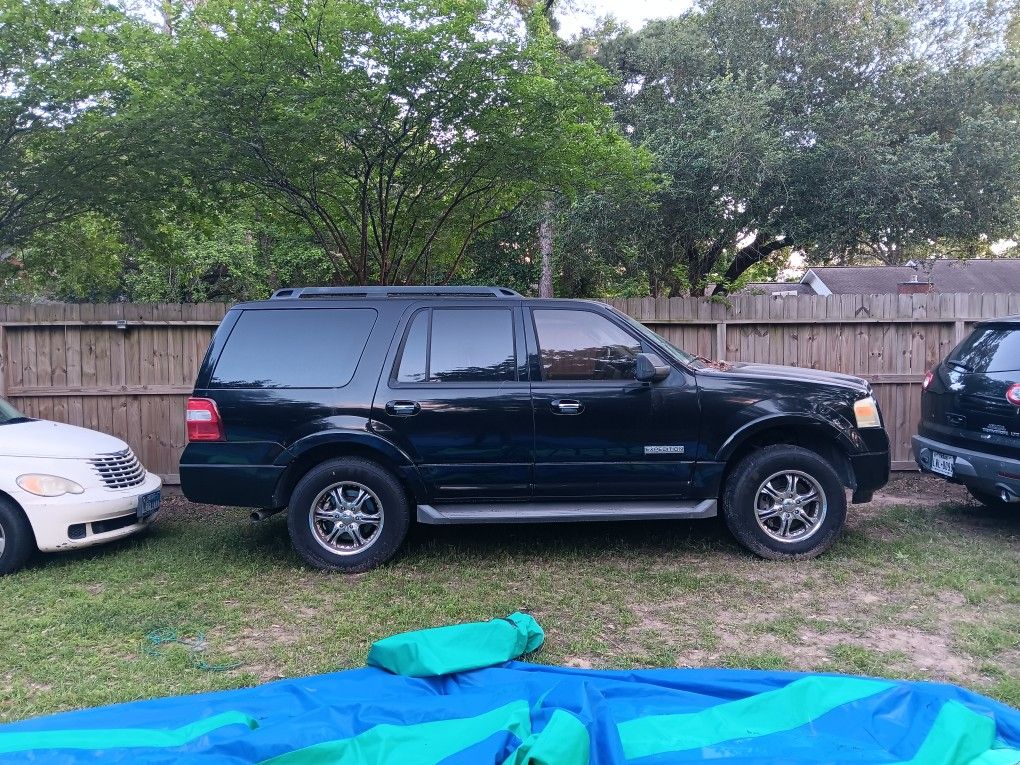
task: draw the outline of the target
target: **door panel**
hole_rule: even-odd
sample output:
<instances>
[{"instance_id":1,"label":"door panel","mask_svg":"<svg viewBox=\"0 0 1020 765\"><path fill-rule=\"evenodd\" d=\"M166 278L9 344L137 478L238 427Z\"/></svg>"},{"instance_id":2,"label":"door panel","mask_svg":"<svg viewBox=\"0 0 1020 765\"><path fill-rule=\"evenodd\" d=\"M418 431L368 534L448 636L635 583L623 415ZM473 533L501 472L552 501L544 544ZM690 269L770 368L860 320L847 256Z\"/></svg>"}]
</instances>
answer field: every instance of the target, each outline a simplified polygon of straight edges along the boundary
<instances>
[{"instance_id":1,"label":"door panel","mask_svg":"<svg viewBox=\"0 0 1020 765\"><path fill-rule=\"evenodd\" d=\"M528 499L531 489L533 454L533 430L530 394L519 308L490 306L483 307L470 306L423 308L409 318L391 375L385 373L376 394L372 418L393 430L385 435L408 453L418 466L434 500Z\"/></svg>"},{"instance_id":2,"label":"door panel","mask_svg":"<svg viewBox=\"0 0 1020 765\"><path fill-rule=\"evenodd\" d=\"M653 350L608 316L589 309L544 308L535 305L528 328L529 351L534 350L536 378L531 387L535 424L535 499L611 497L683 497L688 495L698 436L699 407L695 382L679 369L673 369L667 379L657 383L641 383L633 379L634 356L643 350Z\"/></svg>"}]
</instances>

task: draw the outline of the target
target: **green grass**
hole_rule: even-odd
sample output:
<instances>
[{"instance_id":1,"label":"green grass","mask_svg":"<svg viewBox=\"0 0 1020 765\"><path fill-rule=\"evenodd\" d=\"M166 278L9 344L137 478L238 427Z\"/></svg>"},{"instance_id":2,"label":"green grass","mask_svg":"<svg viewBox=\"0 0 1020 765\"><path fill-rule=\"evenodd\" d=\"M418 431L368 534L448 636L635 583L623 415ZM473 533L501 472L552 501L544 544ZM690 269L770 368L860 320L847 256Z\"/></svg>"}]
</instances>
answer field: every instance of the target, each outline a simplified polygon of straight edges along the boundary
<instances>
[{"instance_id":1,"label":"green grass","mask_svg":"<svg viewBox=\"0 0 1020 765\"><path fill-rule=\"evenodd\" d=\"M1020 600L1020 514L998 515L972 506L910 507L852 510L848 534L834 550L819 560L788 564L762 562L743 553L713 524L650 523L555 526L417 529L398 559L382 569L351 577L325 575L303 567L291 549L282 516L253 527L243 511L202 509L174 499L149 535L81 553L39 557L26 572L0 580L0 685L0 721L127 700L232 687L362 665L370 642L394 632L531 610L547 630L547 641L533 661L595 667L714 666L821 670L954 681L1020 706L1020 646L1017 641ZM186 646L169 645L156 657L144 649L147 631L171 627L187 640L205 634L208 663L242 662L240 668L224 672L200 672Z\"/></svg>"}]
</instances>

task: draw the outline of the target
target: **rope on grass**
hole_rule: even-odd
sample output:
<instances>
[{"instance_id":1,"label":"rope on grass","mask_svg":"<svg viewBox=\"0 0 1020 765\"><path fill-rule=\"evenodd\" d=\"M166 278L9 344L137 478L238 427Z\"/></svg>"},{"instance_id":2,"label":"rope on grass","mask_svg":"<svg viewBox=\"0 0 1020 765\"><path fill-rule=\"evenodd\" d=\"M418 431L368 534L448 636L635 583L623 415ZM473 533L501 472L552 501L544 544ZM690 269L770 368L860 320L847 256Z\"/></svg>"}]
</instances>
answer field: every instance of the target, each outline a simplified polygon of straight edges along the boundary
<instances>
[{"instance_id":1,"label":"rope on grass","mask_svg":"<svg viewBox=\"0 0 1020 765\"><path fill-rule=\"evenodd\" d=\"M170 628L158 628L147 632L143 651L145 655L157 658L166 658L162 647L169 644L178 644L184 646L188 649L193 667L201 671L216 672L229 671L241 667L244 662L237 662L214 664L206 662L201 656L208 646L204 633L199 633L192 639L181 637L177 630Z\"/></svg>"}]
</instances>

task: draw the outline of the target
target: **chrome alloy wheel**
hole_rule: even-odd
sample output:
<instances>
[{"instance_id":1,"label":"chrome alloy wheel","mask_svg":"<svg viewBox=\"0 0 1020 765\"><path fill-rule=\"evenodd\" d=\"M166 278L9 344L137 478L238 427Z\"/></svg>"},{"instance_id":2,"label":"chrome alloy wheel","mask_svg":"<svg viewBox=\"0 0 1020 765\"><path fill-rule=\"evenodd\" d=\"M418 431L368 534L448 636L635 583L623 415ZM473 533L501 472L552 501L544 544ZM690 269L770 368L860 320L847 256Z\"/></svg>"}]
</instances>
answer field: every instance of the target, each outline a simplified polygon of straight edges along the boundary
<instances>
[{"instance_id":1,"label":"chrome alloy wheel","mask_svg":"<svg viewBox=\"0 0 1020 765\"><path fill-rule=\"evenodd\" d=\"M384 522L383 507L375 493L361 483L350 481L345 481L331 485L320 492L312 504L309 514L309 522L315 541L332 554L351 555L360 553L372 546L380 537Z\"/></svg>"},{"instance_id":2,"label":"chrome alloy wheel","mask_svg":"<svg viewBox=\"0 0 1020 765\"><path fill-rule=\"evenodd\" d=\"M773 539L785 543L799 542L809 538L817 532L825 518L827 507L826 495L818 481L806 473L793 470L786 470L770 475L758 488L755 500L755 517L760 528Z\"/></svg>"},{"instance_id":3,"label":"chrome alloy wheel","mask_svg":"<svg viewBox=\"0 0 1020 765\"><path fill-rule=\"evenodd\" d=\"M4 553L6 545L5 529L1 521L0 524L0 557L2 557Z\"/></svg>"}]
</instances>

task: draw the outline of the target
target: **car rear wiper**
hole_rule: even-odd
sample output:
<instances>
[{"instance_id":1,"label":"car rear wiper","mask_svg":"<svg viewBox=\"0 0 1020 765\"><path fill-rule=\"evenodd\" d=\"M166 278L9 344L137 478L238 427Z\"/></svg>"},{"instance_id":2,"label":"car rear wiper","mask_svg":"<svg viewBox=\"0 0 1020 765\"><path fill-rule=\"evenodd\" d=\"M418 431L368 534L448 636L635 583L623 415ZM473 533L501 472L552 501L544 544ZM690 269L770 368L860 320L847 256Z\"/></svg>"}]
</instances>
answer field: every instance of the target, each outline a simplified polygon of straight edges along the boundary
<instances>
[{"instance_id":1,"label":"car rear wiper","mask_svg":"<svg viewBox=\"0 0 1020 765\"><path fill-rule=\"evenodd\" d=\"M959 361L947 359L947 363L954 367L962 370L966 372L973 372L973 368Z\"/></svg>"}]
</instances>

